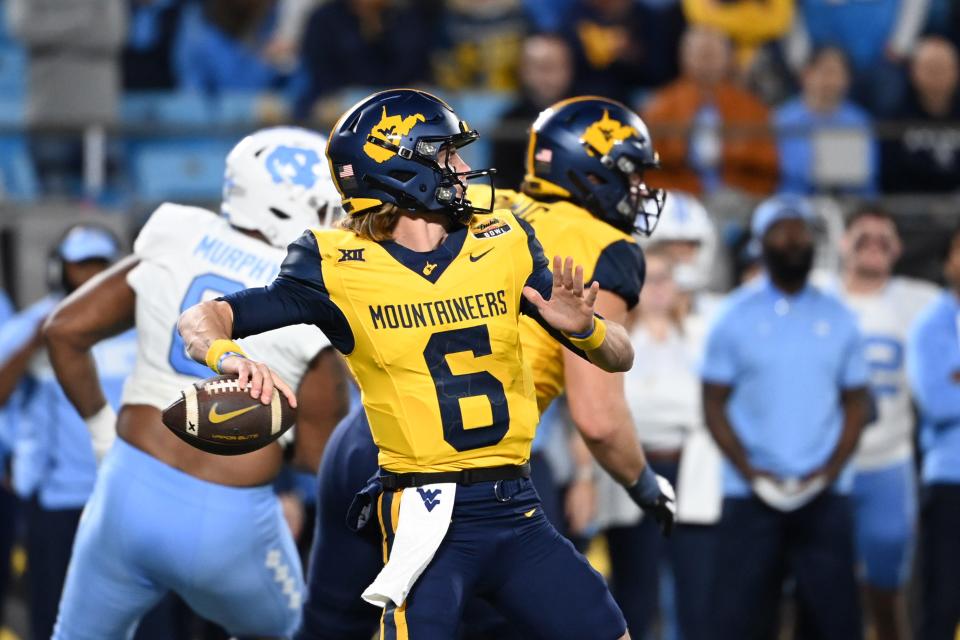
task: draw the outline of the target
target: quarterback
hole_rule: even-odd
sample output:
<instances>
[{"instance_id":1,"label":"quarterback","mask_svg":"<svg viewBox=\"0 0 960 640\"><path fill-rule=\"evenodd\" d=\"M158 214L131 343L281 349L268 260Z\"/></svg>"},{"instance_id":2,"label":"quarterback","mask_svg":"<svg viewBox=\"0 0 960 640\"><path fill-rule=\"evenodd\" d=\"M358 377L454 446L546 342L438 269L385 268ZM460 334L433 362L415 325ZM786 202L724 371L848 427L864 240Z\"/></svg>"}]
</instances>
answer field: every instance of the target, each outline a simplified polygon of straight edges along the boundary
<instances>
[{"instance_id":1,"label":"quarterback","mask_svg":"<svg viewBox=\"0 0 960 640\"><path fill-rule=\"evenodd\" d=\"M637 303L644 276L643 256L632 234L649 235L656 223L663 205L663 194L645 189L643 172L657 165L644 122L620 103L601 98L585 97L562 101L544 111L532 128L527 157L527 176L521 192L498 190L496 202L530 224L549 253L572 255L599 288L595 310L609 320L619 321ZM333 432L320 473L317 534L311 554L304 619L296 640L354 638L372 634L371 610L358 597L368 576L376 575L381 560L368 530L354 537L339 526L352 494L375 468L376 452L363 412L355 412ZM529 365L541 413L564 388L577 410L576 426L601 464L624 486L635 483L645 465L624 400L622 376L602 371L559 344L551 332L524 315L520 322L520 337L525 361ZM468 188L468 195L475 205L490 203L490 191L479 185ZM668 507L651 513L667 529L673 519ZM588 472L578 474L580 483L592 481L593 462L588 454L583 463ZM610 157L623 158L628 164L617 166Z\"/></svg>"},{"instance_id":2,"label":"quarterback","mask_svg":"<svg viewBox=\"0 0 960 640\"><path fill-rule=\"evenodd\" d=\"M469 170L456 151L478 136L440 99L415 90L391 90L368 97L342 117L331 134L327 155L348 217L339 231L309 231L290 247L278 278L268 287L243 291L192 308L181 317L180 329L192 358L251 383L251 395L268 403L275 387L292 396L279 376L229 340L297 323L317 324L344 355L360 386L365 413L379 451L376 499L386 565L363 598L383 608L382 625L385 637L448 638L455 636L466 598L482 593L531 635L556 638L628 638L623 617L602 580L545 519L529 479L528 457L539 412L532 377L521 353L520 314L528 315L570 350L611 373L629 369L634 355L623 327L593 314L600 285L583 286L583 267L555 256L552 272L530 225L510 212L477 209L466 197L466 181L491 173ZM645 468L631 489L650 508L668 501L653 473Z\"/></svg>"},{"instance_id":3,"label":"quarterback","mask_svg":"<svg viewBox=\"0 0 960 640\"><path fill-rule=\"evenodd\" d=\"M48 320L45 331L53 365L67 395L87 422L97 450L108 451L78 531L53 638L60 640L119 640L131 637L141 616L168 591L174 591L199 613L241 638L280 638L291 634L299 622L303 585L297 550L270 484L282 467L281 445L274 443L254 453L228 458L205 453L182 442L161 423L161 410L208 370L188 358L175 327L181 312L201 300L269 282L279 269L284 247L332 206L336 196L322 158L326 139L305 129L279 128L260 131L242 140L228 155L222 217L198 208L164 204L150 218L135 242L134 255L118 263L65 301ZM295 326L253 337L242 346L300 386L294 462L315 469L328 434L347 408L345 372L323 335L313 327ZM136 325L139 345L134 372L126 383L119 417L106 405L89 352L94 343Z\"/></svg>"}]
</instances>

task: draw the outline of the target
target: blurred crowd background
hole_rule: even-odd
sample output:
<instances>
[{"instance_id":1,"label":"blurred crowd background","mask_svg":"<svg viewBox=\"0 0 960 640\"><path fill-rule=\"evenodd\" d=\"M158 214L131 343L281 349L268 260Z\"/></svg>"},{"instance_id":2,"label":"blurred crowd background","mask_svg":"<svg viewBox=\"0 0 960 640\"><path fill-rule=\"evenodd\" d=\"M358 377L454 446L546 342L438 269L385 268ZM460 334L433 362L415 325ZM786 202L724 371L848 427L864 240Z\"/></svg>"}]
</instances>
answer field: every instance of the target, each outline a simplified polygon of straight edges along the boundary
<instances>
[{"instance_id":1,"label":"blurred crowd background","mask_svg":"<svg viewBox=\"0 0 960 640\"><path fill-rule=\"evenodd\" d=\"M619 99L636 108L649 123L665 169L653 182L703 197L731 245L756 199L780 191L826 196L843 204L849 196L892 196L903 201L892 213L912 216L908 236L931 229L915 215L937 217L955 211L960 158L957 44L960 40L960 7L951 0L796 1L770 0L79 0L67 4L41 0L0 1L0 204L5 228L19 224L16 211L80 204L93 211L126 214L134 226L160 201L213 202L219 197L225 152L244 134L261 125L296 122L325 131L348 105L378 86L427 86L449 100L483 138L466 153L473 166L497 166L500 187L520 183L526 129L539 110L565 96L591 93ZM18 299L39 293L13 276L20 269L35 270L29 258L13 256L7 236L2 269L4 286ZM903 269L921 271L909 241Z\"/></svg>"},{"instance_id":2,"label":"blurred crowd background","mask_svg":"<svg viewBox=\"0 0 960 640\"><path fill-rule=\"evenodd\" d=\"M422 86L446 98L482 137L463 154L474 168L497 167L497 186L515 188L522 181L527 129L540 110L564 97L596 93L634 106L648 124L663 167L649 182L676 192L648 258L648 283L634 327L636 342L661 357L635 373L635 412L654 401L701 429L697 369L705 328L720 296L754 273L762 258L748 231L755 204L777 192L804 195L817 213L817 274L835 282L852 258L853 240L877 229L846 229L846 220L867 201L888 247L880 269L943 284L943 261L960 214L960 2L947 0L113 0L0 0L0 284L10 304L0 304L0 318L49 294L51 263L63 262L61 235L71 222L94 221L113 230L125 246L154 207L165 200L218 207L226 153L243 135L268 124L296 123L325 132L349 105L379 87ZM579 475L563 435L539 442L554 464L557 483L572 497L564 507L570 535L586 544L598 532L636 525L636 515L603 522L602 485L583 492ZM619 576L621 594L638 587L648 593L637 616L661 639L680 638L679 608L666 587L652 605L649 584L671 585L652 572L639 581ZM11 562L15 599L8 603L8 624L25 633L27 557L20 546ZM309 540L310 478L286 478L291 523ZM23 532L0 520L0 546ZM562 407L545 421L563 427ZM893 329L902 340L914 318ZM600 549L601 566L618 549ZM662 388L653 383L665 369Z\"/></svg>"}]
</instances>

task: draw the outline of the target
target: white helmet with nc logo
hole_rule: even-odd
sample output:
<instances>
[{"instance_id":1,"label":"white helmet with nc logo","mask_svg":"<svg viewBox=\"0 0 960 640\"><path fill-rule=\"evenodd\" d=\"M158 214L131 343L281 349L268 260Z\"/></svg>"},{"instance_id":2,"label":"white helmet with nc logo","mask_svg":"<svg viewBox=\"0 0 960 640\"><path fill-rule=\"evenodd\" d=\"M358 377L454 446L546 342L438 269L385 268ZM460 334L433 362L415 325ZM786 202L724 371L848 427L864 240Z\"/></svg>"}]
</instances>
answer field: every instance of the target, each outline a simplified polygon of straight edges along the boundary
<instances>
[{"instance_id":1,"label":"white helmet with nc logo","mask_svg":"<svg viewBox=\"0 0 960 640\"><path fill-rule=\"evenodd\" d=\"M309 227L328 226L341 214L341 200L330 176L325 153L327 140L324 136L306 129L294 127L274 127L258 131L244 138L231 151L227 157L221 211L234 227L261 232L272 246L285 247L296 239Z\"/></svg>"}]
</instances>

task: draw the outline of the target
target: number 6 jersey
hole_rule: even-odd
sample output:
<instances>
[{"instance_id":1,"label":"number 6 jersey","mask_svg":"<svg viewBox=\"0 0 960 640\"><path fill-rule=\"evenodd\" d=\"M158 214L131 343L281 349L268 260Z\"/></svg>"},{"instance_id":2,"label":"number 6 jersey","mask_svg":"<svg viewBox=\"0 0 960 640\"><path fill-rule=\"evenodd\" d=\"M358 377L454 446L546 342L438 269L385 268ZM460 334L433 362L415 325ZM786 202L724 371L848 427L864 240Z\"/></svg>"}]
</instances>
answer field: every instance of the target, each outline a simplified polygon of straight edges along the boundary
<instances>
[{"instance_id":1,"label":"number 6 jersey","mask_svg":"<svg viewBox=\"0 0 960 640\"><path fill-rule=\"evenodd\" d=\"M382 467L394 472L435 471L522 464L527 461L538 415L532 376L522 360L519 332L520 312L539 318L534 307L521 298L523 286L531 286L549 298L553 276L530 226L504 210L493 214L475 216L469 226L452 230L440 247L428 252L414 252L392 241L374 242L342 229L308 232L290 247L277 280L264 289L240 292L225 297L234 310L234 336L249 335L280 326L302 322L317 324L344 355L359 385Z\"/></svg>"},{"instance_id":2,"label":"number 6 jersey","mask_svg":"<svg viewBox=\"0 0 960 640\"><path fill-rule=\"evenodd\" d=\"M225 218L203 209L164 203L152 214L134 243L134 254L140 262L127 276L128 283L136 293L136 324L138 332L138 349L135 367L124 388L122 404L143 404L163 409L178 397L181 390L197 379L212 376L213 372L189 358L176 327L180 314L194 304L232 292L269 283L279 270L285 251L233 229ZM253 337L240 343L250 356L267 363L288 383L295 387L315 355L329 343L317 328L300 325Z\"/></svg>"}]
</instances>

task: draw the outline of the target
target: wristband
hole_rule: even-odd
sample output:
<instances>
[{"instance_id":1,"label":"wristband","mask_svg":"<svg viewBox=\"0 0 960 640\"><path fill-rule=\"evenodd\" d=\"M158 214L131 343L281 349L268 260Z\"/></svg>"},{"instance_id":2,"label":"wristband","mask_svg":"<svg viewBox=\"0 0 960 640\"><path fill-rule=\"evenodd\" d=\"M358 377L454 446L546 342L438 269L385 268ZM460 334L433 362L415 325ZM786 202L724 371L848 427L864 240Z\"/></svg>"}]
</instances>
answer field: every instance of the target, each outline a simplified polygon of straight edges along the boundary
<instances>
[{"instance_id":1,"label":"wristband","mask_svg":"<svg viewBox=\"0 0 960 640\"><path fill-rule=\"evenodd\" d=\"M98 412L84 420L91 436L92 446L96 461L98 465L116 440L116 425L117 415L109 403L104 405Z\"/></svg>"},{"instance_id":2,"label":"wristband","mask_svg":"<svg viewBox=\"0 0 960 640\"><path fill-rule=\"evenodd\" d=\"M644 468L637 482L632 486L626 489L629 494L638 505L642 506L655 504L661 493L660 485L655 474L648 463Z\"/></svg>"},{"instance_id":3,"label":"wristband","mask_svg":"<svg viewBox=\"0 0 960 640\"><path fill-rule=\"evenodd\" d=\"M227 354L233 354L246 357L246 355L243 350L238 344L231 340L223 339L217 339L211 345L206 354L205 359L206 365L216 373L221 374L220 367L222 357Z\"/></svg>"},{"instance_id":4,"label":"wristband","mask_svg":"<svg viewBox=\"0 0 960 640\"><path fill-rule=\"evenodd\" d=\"M591 351L599 348L604 342L606 335L606 325L603 319L595 316L592 330L586 334L566 334L566 336L573 346L584 351Z\"/></svg>"},{"instance_id":5,"label":"wristband","mask_svg":"<svg viewBox=\"0 0 960 640\"><path fill-rule=\"evenodd\" d=\"M217 366L214 370L218 373L222 373L222 367L224 359L231 356L236 356L242 358L246 358L245 354L233 351L227 351L221 355L217 362Z\"/></svg>"}]
</instances>

